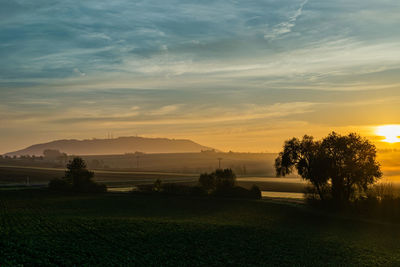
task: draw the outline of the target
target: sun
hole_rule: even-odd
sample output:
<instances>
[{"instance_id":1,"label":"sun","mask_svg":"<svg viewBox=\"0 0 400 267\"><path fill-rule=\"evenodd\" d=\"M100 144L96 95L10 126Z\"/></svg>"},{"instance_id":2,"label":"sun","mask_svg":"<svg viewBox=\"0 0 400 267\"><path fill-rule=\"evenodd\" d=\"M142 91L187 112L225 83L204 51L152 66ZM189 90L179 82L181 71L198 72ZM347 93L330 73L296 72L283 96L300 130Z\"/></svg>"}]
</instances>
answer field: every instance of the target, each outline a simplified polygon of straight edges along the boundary
<instances>
[{"instance_id":1,"label":"sun","mask_svg":"<svg viewBox=\"0 0 400 267\"><path fill-rule=\"evenodd\" d=\"M381 140L383 141L381 142L394 143L400 142L400 125L385 125L377 127L376 132L376 134L385 138L385 139Z\"/></svg>"}]
</instances>

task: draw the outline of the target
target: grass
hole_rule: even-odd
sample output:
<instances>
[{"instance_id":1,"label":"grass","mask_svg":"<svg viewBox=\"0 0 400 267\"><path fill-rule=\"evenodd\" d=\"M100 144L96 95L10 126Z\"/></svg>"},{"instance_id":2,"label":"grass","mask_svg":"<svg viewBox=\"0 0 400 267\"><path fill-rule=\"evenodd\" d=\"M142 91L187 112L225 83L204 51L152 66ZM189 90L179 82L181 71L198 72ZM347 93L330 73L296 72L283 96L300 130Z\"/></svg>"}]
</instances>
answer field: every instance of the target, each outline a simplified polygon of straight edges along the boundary
<instances>
[{"instance_id":1,"label":"grass","mask_svg":"<svg viewBox=\"0 0 400 267\"><path fill-rule=\"evenodd\" d=\"M106 184L110 188L115 188L130 187L143 184L153 184L158 178L164 183L184 183L190 185L196 185L198 180L199 174L190 174L168 173L157 172L103 171L95 171L95 181ZM38 167L10 166L4 166L0 165L0 189L11 186L20 186L25 185L28 177L31 185L47 185L51 179L63 177L65 169L61 169ZM248 178L242 178L238 183L238 185L249 189L255 184L263 191L294 192L298 192L300 193L304 191L304 184L294 182L292 183L287 182L265 181L254 181L249 178L249 182L245 180Z\"/></svg>"},{"instance_id":2,"label":"grass","mask_svg":"<svg viewBox=\"0 0 400 267\"><path fill-rule=\"evenodd\" d=\"M107 186L114 187L130 186L139 184L154 183L155 180L160 179L165 182L186 182L191 183L198 179L198 175L190 174L169 173L155 172L131 172L109 171L95 171L95 181L107 184ZM28 176L30 184L47 184L51 179L64 177L65 169L46 168L38 167L7 166L0 166L0 185L15 184L25 184Z\"/></svg>"},{"instance_id":3,"label":"grass","mask_svg":"<svg viewBox=\"0 0 400 267\"><path fill-rule=\"evenodd\" d=\"M185 197L172 197L120 194L80 195L59 195L42 190L0 191L0 266L31 265L159 265L167 266L225 265L309 265L400 265L399 225L364 221L356 218L346 218L327 214L313 210L301 205L277 203L266 201Z\"/></svg>"}]
</instances>

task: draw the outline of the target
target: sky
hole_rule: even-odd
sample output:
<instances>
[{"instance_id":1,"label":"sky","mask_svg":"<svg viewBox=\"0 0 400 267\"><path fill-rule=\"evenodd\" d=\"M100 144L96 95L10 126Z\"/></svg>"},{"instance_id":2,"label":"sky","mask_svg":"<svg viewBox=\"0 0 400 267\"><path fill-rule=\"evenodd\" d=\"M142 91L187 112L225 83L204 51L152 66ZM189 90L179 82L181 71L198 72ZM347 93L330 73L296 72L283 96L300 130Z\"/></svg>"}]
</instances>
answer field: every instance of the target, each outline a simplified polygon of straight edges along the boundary
<instances>
[{"instance_id":1,"label":"sky","mask_svg":"<svg viewBox=\"0 0 400 267\"><path fill-rule=\"evenodd\" d=\"M332 131L343 133L355 131L374 139L374 126L400 123L400 0L263 0L148 0L144 1L122 0L105 1L95 0L0 0L0 154L34 144L59 139L103 138L108 135L183 138L226 151L261 152L277 152L287 138L309 134L320 138Z\"/></svg>"}]
</instances>

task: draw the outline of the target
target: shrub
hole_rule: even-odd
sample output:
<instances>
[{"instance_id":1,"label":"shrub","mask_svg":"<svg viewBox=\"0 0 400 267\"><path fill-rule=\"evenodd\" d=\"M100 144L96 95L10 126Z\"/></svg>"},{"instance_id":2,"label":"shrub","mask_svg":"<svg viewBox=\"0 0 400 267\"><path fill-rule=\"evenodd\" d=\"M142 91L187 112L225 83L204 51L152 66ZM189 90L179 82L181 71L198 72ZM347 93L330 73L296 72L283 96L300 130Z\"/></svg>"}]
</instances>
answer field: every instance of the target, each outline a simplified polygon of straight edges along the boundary
<instances>
[{"instance_id":1,"label":"shrub","mask_svg":"<svg viewBox=\"0 0 400 267\"><path fill-rule=\"evenodd\" d=\"M229 187L234 187L236 183L236 176L232 170L233 169L227 169L221 170L223 169L219 169L215 171L214 174L216 178L216 187L226 187L231 188Z\"/></svg>"},{"instance_id":2,"label":"shrub","mask_svg":"<svg viewBox=\"0 0 400 267\"><path fill-rule=\"evenodd\" d=\"M214 174L212 174L204 173L200 175L199 179L199 183L201 187L208 191L214 189L216 185L216 179Z\"/></svg>"},{"instance_id":3,"label":"shrub","mask_svg":"<svg viewBox=\"0 0 400 267\"><path fill-rule=\"evenodd\" d=\"M258 186L254 185L253 185L250 190L251 195L255 198L257 199L261 199L262 198L262 194L261 191Z\"/></svg>"},{"instance_id":4,"label":"shrub","mask_svg":"<svg viewBox=\"0 0 400 267\"><path fill-rule=\"evenodd\" d=\"M394 198L399 197L399 192L396 192L392 183L381 183L379 184L373 185L373 186L369 188L366 194L367 198L374 199L378 200L379 201L396 199Z\"/></svg>"},{"instance_id":5,"label":"shrub","mask_svg":"<svg viewBox=\"0 0 400 267\"><path fill-rule=\"evenodd\" d=\"M154 182L153 186L152 191L159 192L163 191L162 190L162 181L159 179L158 179Z\"/></svg>"},{"instance_id":6,"label":"shrub","mask_svg":"<svg viewBox=\"0 0 400 267\"><path fill-rule=\"evenodd\" d=\"M198 186L195 186L190 188L191 195L196 196L203 196L207 195L207 191L202 187Z\"/></svg>"},{"instance_id":7,"label":"shrub","mask_svg":"<svg viewBox=\"0 0 400 267\"><path fill-rule=\"evenodd\" d=\"M199 178L199 182L200 186L204 188L206 191L210 191L215 190L218 188L228 187L234 187L236 183L236 176L232 170L232 169L218 169L212 173L208 174L208 173L201 174Z\"/></svg>"},{"instance_id":8,"label":"shrub","mask_svg":"<svg viewBox=\"0 0 400 267\"><path fill-rule=\"evenodd\" d=\"M56 191L70 191L72 188L71 184L70 184L66 181L62 179L56 178L51 180L50 179L49 185L49 189Z\"/></svg>"},{"instance_id":9,"label":"shrub","mask_svg":"<svg viewBox=\"0 0 400 267\"><path fill-rule=\"evenodd\" d=\"M167 183L162 186L162 193L168 195L190 195L192 192L192 187L186 185L173 183Z\"/></svg>"},{"instance_id":10,"label":"shrub","mask_svg":"<svg viewBox=\"0 0 400 267\"><path fill-rule=\"evenodd\" d=\"M220 187L215 190L212 194L214 196L221 197L225 197L244 198L248 198L257 199L261 198L261 193L260 191L256 193L254 191L241 187L238 186L234 187Z\"/></svg>"},{"instance_id":11,"label":"shrub","mask_svg":"<svg viewBox=\"0 0 400 267\"><path fill-rule=\"evenodd\" d=\"M136 188L137 186L137 191L132 191L133 193L140 192L145 193L149 193L153 192L154 184L145 184L141 185L137 185Z\"/></svg>"}]
</instances>

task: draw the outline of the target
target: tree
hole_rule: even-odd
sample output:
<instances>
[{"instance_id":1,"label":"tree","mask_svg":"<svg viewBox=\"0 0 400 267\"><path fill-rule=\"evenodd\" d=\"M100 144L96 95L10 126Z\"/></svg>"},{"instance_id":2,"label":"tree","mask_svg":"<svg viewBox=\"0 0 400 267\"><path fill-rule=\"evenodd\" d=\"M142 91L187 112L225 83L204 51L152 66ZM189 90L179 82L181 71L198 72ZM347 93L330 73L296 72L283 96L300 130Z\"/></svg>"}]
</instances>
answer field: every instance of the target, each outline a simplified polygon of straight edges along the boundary
<instances>
[{"instance_id":1,"label":"tree","mask_svg":"<svg viewBox=\"0 0 400 267\"><path fill-rule=\"evenodd\" d=\"M51 189L62 190L68 190L72 189L73 191L84 192L104 192L107 190L105 185L101 184L98 184L92 180L94 176L94 172L87 170L86 164L84 160L80 157L76 157L67 164L67 169L63 178L61 179L55 179L49 182L49 186Z\"/></svg>"},{"instance_id":2,"label":"tree","mask_svg":"<svg viewBox=\"0 0 400 267\"><path fill-rule=\"evenodd\" d=\"M211 173L210 174L206 173L200 175L199 182L202 187L208 191L213 190L217 188L225 188L234 187L236 183L236 176L232 169L217 169L217 170Z\"/></svg>"},{"instance_id":3,"label":"tree","mask_svg":"<svg viewBox=\"0 0 400 267\"><path fill-rule=\"evenodd\" d=\"M58 150L48 149L47 149L43 151L44 158L51 161L59 161L60 164L65 164L68 159L68 157L66 153L63 153Z\"/></svg>"},{"instance_id":4,"label":"tree","mask_svg":"<svg viewBox=\"0 0 400 267\"><path fill-rule=\"evenodd\" d=\"M326 184L328 180L328 175L326 171L327 164L327 160L321 149L321 142L315 141L313 137L305 135L302 140L295 138L293 138L285 142L284 148L275 161L275 167L277 176L285 176L293 172L294 167L298 174L304 179L309 181L316 189L321 199L324 200L324 195L323 188Z\"/></svg>"},{"instance_id":5,"label":"tree","mask_svg":"<svg viewBox=\"0 0 400 267\"><path fill-rule=\"evenodd\" d=\"M329 158L329 168L330 172L332 197L340 202L347 201L355 197L355 191L367 192L368 186L376 182L382 175L379 164L376 160L376 147L365 138L363 138L357 134L353 133L346 136L342 136L333 132L321 142L321 146L327 158Z\"/></svg>"},{"instance_id":6,"label":"tree","mask_svg":"<svg viewBox=\"0 0 400 267\"><path fill-rule=\"evenodd\" d=\"M216 187L225 187L229 188L230 187L234 187L236 183L236 176L232 169L217 169L214 173L214 174L216 178Z\"/></svg>"},{"instance_id":7,"label":"tree","mask_svg":"<svg viewBox=\"0 0 400 267\"><path fill-rule=\"evenodd\" d=\"M82 158L78 157L75 157L74 159L67 164L67 170L64 177L66 181L70 183L76 188L85 187L88 183L93 183L92 178L94 177L94 173L88 170L85 162Z\"/></svg>"},{"instance_id":8,"label":"tree","mask_svg":"<svg viewBox=\"0 0 400 267\"><path fill-rule=\"evenodd\" d=\"M294 168L303 179L310 181L320 196L321 200L325 200L327 188L333 199L339 202L348 201L353 198L357 190L366 192L368 186L372 184L382 176L379 165L376 161L376 147L366 139L354 133L344 136L339 135L333 132L321 141L314 141L313 137L305 135L302 140L294 138L285 142L283 150L279 155L275 161L275 168L278 176L284 176L293 172Z\"/></svg>"}]
</instances>

